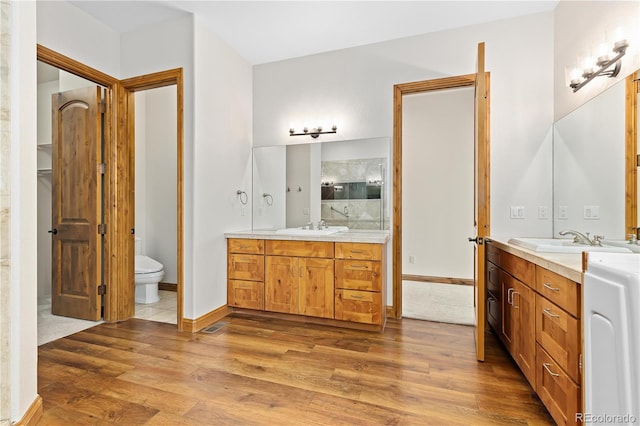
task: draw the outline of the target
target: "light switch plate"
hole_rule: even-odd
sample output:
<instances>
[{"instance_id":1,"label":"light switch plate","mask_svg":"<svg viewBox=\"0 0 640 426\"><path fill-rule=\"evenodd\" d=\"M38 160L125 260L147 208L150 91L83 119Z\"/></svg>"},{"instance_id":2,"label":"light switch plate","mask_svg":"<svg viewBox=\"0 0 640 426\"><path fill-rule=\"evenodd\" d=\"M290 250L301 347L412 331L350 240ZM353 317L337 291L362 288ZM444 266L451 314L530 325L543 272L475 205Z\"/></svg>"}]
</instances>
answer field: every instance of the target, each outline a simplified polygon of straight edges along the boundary
<instances>
[{"instance_id":1,"label":"light switch plate","mask_svg":"<svg viewBox=\"0 0 640 426\"><path fill-rule=\"evenodd\" d=\"M584 219L589 220L598 220L600 219L599 212L599 206L595 206L591 205L589 206L584 206L584 216L583 214Z\"/></svg>"},{"instance_id":2,"label":"light switch plate","mask_svg":"<svg viewBox=\"0 0 640 426\"><path fill-rule=\"evenodd\" d=\"M510 209L510 218L513 219L524 219L525 217L525 210L524 206L511 206Z\"/></svg>"}]
</instances>

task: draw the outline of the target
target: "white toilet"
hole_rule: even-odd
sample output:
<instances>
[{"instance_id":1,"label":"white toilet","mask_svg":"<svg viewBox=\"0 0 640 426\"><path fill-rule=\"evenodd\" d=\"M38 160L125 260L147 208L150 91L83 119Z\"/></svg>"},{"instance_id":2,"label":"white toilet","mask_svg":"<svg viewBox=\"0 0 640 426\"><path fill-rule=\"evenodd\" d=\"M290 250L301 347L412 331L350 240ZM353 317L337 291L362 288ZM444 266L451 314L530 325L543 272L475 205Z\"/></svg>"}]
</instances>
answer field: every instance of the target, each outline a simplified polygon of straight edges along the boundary
<instances>
[{"instance_id":1,"label":"white toilet","mask_svg":"<svg viewBox=\"0 0 640 426\"><path fill-rule=\"evenodd\" d=\"M163 265L157 261L151 258L141 254L141 239L136 237L135 240L135 303L149 304L158 302L160 300L158 292L158 283L163 279L164 275Z\"/></svg>"}]
</instances>

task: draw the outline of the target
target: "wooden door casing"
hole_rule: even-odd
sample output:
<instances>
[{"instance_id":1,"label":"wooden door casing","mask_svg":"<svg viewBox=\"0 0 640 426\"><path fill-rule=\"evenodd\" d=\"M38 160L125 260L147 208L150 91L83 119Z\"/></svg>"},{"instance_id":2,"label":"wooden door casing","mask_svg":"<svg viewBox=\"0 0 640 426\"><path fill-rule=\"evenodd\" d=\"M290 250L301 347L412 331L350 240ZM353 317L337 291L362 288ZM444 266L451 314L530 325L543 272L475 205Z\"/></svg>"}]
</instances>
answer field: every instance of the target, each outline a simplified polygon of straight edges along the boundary
<instances>
[{"instance_id":1,"label":"wooden door casing","mask_svg":"<svg viewBox=\"0 0 640 426\"><path fill-rule=\"evenodd\" d=\"M101 299L98 293L98 287L101 283L102 251L98 226L101 222L102 183L98 171L102 143L100 106L102 89L98 87L87 87L52 95L52 310L52 314L96 321L101 318Z\"/></svg>"}]
</instances>

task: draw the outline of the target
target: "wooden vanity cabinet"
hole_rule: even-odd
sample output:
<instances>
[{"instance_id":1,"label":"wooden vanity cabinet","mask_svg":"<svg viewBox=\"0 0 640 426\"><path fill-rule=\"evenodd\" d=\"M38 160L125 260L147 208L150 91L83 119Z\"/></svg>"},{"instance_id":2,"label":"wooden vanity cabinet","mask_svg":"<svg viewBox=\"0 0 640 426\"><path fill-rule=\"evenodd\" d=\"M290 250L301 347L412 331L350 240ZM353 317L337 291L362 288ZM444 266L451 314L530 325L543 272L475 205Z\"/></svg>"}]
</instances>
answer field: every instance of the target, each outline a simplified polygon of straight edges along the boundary
<instances>
[{"instance_id":1,"label":"wooden vanity cabinet","mask_svg":"<svg viewBox=\"0 0 640 426\"><path fill-rule=\"evenodd\" d=\"M264 240L240 239L228 239L227 244L228 251L227 258L227 302L229 306L260 310L264 309Z\"/></svg>"},{"instance_id":2,"label":"wooden vanity cabinet","mask_svg":"<svg viewBox=\"0 0 640 426\"><path fill-rule=\"evenodd\" d=\"M384 278L382 264L384 256L382 244L350 243L336 243L335 284L335 319L369 324L382 325L386 320L386 311L384 303Z\"/></svg>"},{"instance_id":3,"label":"wooden vanity cabinet","mask_svg":"<svg viewBox=\"0 0 640 426\"><path fill-rule=\"evenodd\" d=\"M486 244L487 256L486 274L488 321L544 404L558 425L577 425L575 413L582 413L582 397L581 385L582 379L581 334L580 323L581 289L580 284L547 269L498 248L490 242Z\"/></svg>"},{"instance_id":4,"label":"wooden vanity cabinet","mask_svg":"<svg viewBox=\"0 0 640 426\"><path fill-rule=\"evenodd\" d=\"M334 286L334 243L325 242L267 240L266 249L265 311L304 315L323 318L334 318L334 304L333 300Z\"/></svg>"}]
</instances>

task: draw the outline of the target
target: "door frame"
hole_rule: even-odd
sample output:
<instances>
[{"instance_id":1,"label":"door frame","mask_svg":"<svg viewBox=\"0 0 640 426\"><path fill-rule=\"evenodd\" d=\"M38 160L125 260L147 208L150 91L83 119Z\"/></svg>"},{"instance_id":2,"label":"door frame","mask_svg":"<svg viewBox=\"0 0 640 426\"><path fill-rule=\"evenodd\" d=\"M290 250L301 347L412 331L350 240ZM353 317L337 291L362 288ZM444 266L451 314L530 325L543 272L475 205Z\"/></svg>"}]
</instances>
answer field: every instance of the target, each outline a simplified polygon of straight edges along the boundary
<instances>
[{"instance_id":1,"label":"door frame","mask_svg":"<svg viewBox=\"0 0 640 426\"><path fill-rule=\"evenodd\" d=\"M183 72L182 68L173 69L126 79L120 81L121 89L119 99L123 123L118 129L119 138L133 142L128 144L127 167L130 182L129 201L130 205L134 205L134 181L135 175L134 162L135 138L135 92L175 85L177 94L177 133L176 137L177 151L177 170L177 271L177 326L179 331L184 331L183 310L184 284L184 192L184 155L183 151L184 143L184 120L183 107L184 103ZM129 218L130 228L134 228L135 217L132 209ZM132 251L134 246L134 234L129 234L129 243ZM133 254L131 258L133 272Z\"/></svg>"},{"instance_id":2,"label":"door frame","mask_svg":"<svg viewBox=\"0 0 640 426\"><path fill-rule=\"evenodd\" d=\"M104 278L107 288L103 301L103 318L105 322L114 322L126 320L133 317L135 312L134 256L135 250L134 237L131 231L134 226L134 210L129 207L134 205L133 170L133 156L134 144L128 142L133 140L134 108L133 92L137 91L161 87L175 84L177 88L177 175L178 195L177 206L178 234L177 238L178 274L177 326L179 331L184 330L183 311L184 275L184 213L183 202L184 198L183 159L184 122L183 95L183 72L181 68L135 77L120 81L115 78L41 45L36 44L36 60L78 76L105 87L107 92L105 97L104 160L106 164L104 187L105 204L104 219L107 229L104 242Z\"/></svg>"},{"instance_id":3,"label":"door frame","mask_svg":"<svg viewBox=\"0 0 640 426\"><path fill-rule=\"evenodd\" d=\"M458 76L404 83L394 85L394 118L393 141L393 221L392 230L393 234L392 249L392 281L393 303L388 312L388 316L395 318L402 318L402 114L403 104L402 100L404 95L422 93L439 90L455 89L474 86L476 82L476 74L467 74ZM485 167L489 169L489 160L487 156ZM487 186L486 200L490 199ZM489 219L487 216L487 224Z\"/></svg>"},{"instance_id":4,"label":"door frame","mask_svg":"<svg viewBox=\"0 0 640 426\"><path fill-rule=\"evenodd\" d=\"M121 184L121 177L117 172L117 164L109 160L115 156L120 148L113 130L116 126L118 113L115 98L118 91L118 80L113 77L56 52L37 43L36 54L37 60L95 83L106 88L105 106L104 147L104 158L107 164L107 168L105 172L104 187L105 200L111 200L105 206L105 222L108 231L104 240L104 281L107 285L107 291L103 300L103 318L107 323L127 319L127 310L118 309L119 305L125 305L119 296L120 288L125 285L116 279L118 270L122 269L122 264L126 257L126 250L113 235L119 221L119 212L125 210L122 200L111 196ZM134 306L131 307L129 312L133 312Z\"/></svg>"}]
</instances>

